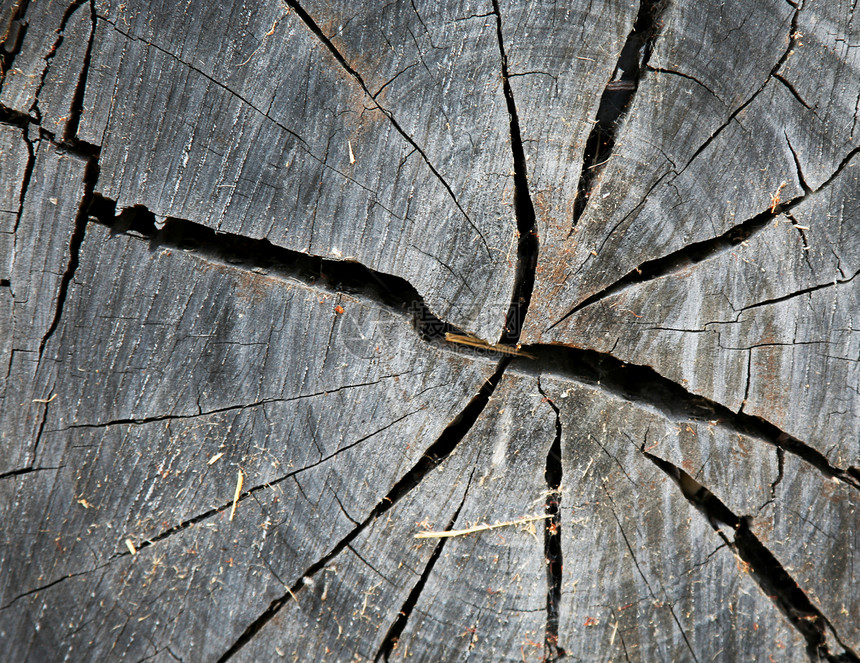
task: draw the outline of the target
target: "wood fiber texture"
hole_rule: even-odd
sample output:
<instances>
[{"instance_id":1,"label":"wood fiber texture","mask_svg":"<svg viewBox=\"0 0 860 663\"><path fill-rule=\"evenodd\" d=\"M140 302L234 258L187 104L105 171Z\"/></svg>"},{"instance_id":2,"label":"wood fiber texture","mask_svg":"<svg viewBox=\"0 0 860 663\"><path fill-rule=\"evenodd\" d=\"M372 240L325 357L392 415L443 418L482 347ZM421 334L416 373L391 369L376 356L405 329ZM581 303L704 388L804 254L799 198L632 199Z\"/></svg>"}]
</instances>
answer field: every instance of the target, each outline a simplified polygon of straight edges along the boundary
<instances>
[{"instance_id":1,"label":"wood fiber texture","mask_svg":"<svg viewBox=\"0 0 860 663\"><path fill-rule=\"evenodd\" d=\"M496 662L617 661L860 661L860 319L860 14L853 0L527 2L523 0L189 2L2 0L0 10L0 638L4 661L481 661Z\"/></svg>"}]
</instances>

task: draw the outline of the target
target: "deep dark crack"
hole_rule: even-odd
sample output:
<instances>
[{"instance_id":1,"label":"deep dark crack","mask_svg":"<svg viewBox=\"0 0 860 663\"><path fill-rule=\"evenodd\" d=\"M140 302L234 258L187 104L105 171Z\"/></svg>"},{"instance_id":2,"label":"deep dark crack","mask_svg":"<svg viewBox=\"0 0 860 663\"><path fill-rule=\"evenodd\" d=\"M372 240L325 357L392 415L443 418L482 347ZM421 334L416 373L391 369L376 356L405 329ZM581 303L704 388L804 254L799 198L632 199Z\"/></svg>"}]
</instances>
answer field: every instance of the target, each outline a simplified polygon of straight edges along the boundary
<instances>
[{"instance_id":1,"label":"deep dark crack","mask_svg":"<svg viewBox=\"0 0 860 663\"><path fill-rule=\"evenodd\" d=\"M574 208L571 234L584 212L593 188L604 166L614 149L616 134L632 104L643 71L647 66L655 39L660 29L660 18L667 2L663 0L640 0L639 12L620 54L611 79L602 93L595 121L585 145Z\"/></svg>"},{"instance_id":2,"label":"deep dark crack","mask_svg":"<svg viewBox=\"0 0 860 663\"><path fill-rule=\"evenodd\" d=\"M66 27L69 21L76 11L81 7L85 0L74 0L66 9L61 19L60 25L56 31L56 36L52 47L44 58L45 62L40 78L38 86L34 94L34 102L29 110L35 118L37 123L41 122L42 116L39 106L39 97L51 67L52 62L59 48L64 40Z\"/></svg>"},{"instance_id":3,"label":"deep dark crack","mask_svg":"<svg viewBox=\"0 0 860 663\"><path fill-rule=\"evenodd\" d=\"M431 573L441 554L448 538L442 536L437 543L421 575L404 602L394 621L388 631L374 659L375 662L382 661L387 662L405 628ZM444 530L446 532L452 530L465 503L474 473L474 468L470 474L461 502Z\"/></svg>"},{"instance_id":4,"label":"deep dark crack","mask_svg":"<svg viewBox=\"0 0 860 663\"><path fill-rule=\"evenodd\" d=\"M55 471L61 469L66 466L61 465L56 467L37 467L29 466L5 472L0 475L0 480L4 479L28 474L41 471L49 471L53 470Z\"/></svg>"},{"instance_id":5,"label":"deep dark crack","mask_svg":"<svg viewBox=\"0 0 860 663\"><path fill-rule=\"evenodd\" d=\"M748 566L751 574L765 596L773 602L803 637L807 644L807 653L812 661L826 660L835 663L860 662L856 653L841 640L830 622L813 603L775 556L756 536L750 528L751 518L734 514L714 493L694 479L680 467L646 452L643 445L641 453L676 483L687 500L706 517L713 528ZM826 639L828 630L843 649L842 653L832 653ZM734 531L733 542L721 529L721 525L726 525Z\"/></svg>"},{"instance_id":6,"label":"deep dark crack","mask_svg":"<svg viewBox=\"0 0 860 663\"><path fill-rule=\"evenodd\" d=\"M511 85L506 51L504 46L502 18L497 0L492 1L497 24L497 36L500 55L502 84L510 121L510 139L514 169L514 208L518 231L517 262L512 299L506 318L505 327L498 343L515 346L519 340L524 320L529 307L533 290L539 250L539 239L537 235L535 211L529 190L526 158L523 144L519 117Z\"/></svg>"},{"instance_id":7,"label":"deep dark crack","mask_svg":"<svg viewBox=\"0 0 860 663\"><path fill-rule=\"evenodd\" d=\"M307 580L313 577L350 544L357 536L422 482L427 475L449 456L471 429L485 408L510 362L509 357L501 360L496 371L482 386L479 391L433 443L427 449L411 470L401 477L364 520L333 546L329 553L307 568L300 578L280 597L274 600L246 629L218 660L219 663L229 660L255 637L304 586Z\"/></svg>"},{"instance_id":8,"label":"deep dark crack","mask_svg":"<svg viewBox=\"0 0 860 663\"><path fill-rule=\"evenodd\" d=\"M547 567L546 571L547 583L547 601L546 606L547 616L545 642L546 661L551 662L563 658L566 654L565 650L559 646L559 615L563 577L562 527L560 505L562 497L563 468L562 455L562 427L559 408L545 393L538 377L538 388L545 401L555 412L555 437L546 458L545 478L547 485L547 497L545 505L545 513L552 517L545 520L544 543L544 550Z\"/></svg>"},{"instance_id":9,"label":"deep dark crack","mask_svg":"<svg viewBox=\"0 0 860 663\"><path fill-rule=\"evenodd\" d=\"M168 217L160 229L156 227L154 214L141 205L127 208L117 215L115 202L95 193L88 213L115 233L123 233L147 239L151 248L170 247L191 252L208 261L298 281L334 292L342 292L358 296L409 317L424 340L438 345L444 343L446 332L465 336L466 332L436 317L425 304L423 299L411 284L401 277L373 270L355 261L330 260L277 246L265 239L254 239L241 235L218 232L204 225L187 220ZM464 345L444 344L446 348L469 354L475 353ZM502 356L488 346L479 349L484 354Z\"/></svg>"},{"instance_id":10,"label":"deep dark crack","mask_svg":"<svg viewBox=\"0 0 860 663\"><path fill-rule=\"evenodd\" d=\"M6 73L11 69L26 34L28 25L25 18L27 9L30 4L29 0L18 0L11 9L11 14L8 18L8 27L6 33L0 39L0 91L6 79Z\"/></svg>"},{"instance_id":11,"label":"deep dark crack","mask_svg":"<svg viewBox=\"0 0 860 663\"><path fill-rule=\"evenodd\" d=\"M610 354L558 345L540 345L522 346L534 359L515 358L511 370L532 375L555 375L567 380L598 386L601 390L626 400L654 407L670 419L714 422L725 429L747 435L793 454L816 469L828 479L835 479L860 491L860 481L846 469L833 466L824 454L780 429L772 423L760 417L734 411L715 401L693 394L677 383L661 375L651 367L623 362Z\"/></svg>"},{"instance_id":12,"label":"deep dark crack","mask_svg":"<svg viewBox=\"0 0 860 663\"><path fill-rule=\"evenodd\" d=\"M66 268L61 279L58 291L54 316L39 345L39 357L41 358L46 345L56 330L60 322L64 308L70 284L79 265L79 256L80 248L83 242L89 217L88 213L92 202L94 189L99 173L99 167L96 159L90 157L85 166L83 182L83 194L75 220L69 243L69 256Z\"/></svg>"},{"instance_id":13,"label":"deep dark crack","mask_svg":"<svg viewBox=\"0 0 860 663\"><path fill-rule=\"evenodd\" d=\"M92 51L96 33L96 14L94 0L89 0L89 6L91 25L90 33L78 80L70 107L69 117L64 129L63 140L72 143L77 141L77 133L82 113L84 96L86 89L91 61Z\"/></svg>"}]
</instances>

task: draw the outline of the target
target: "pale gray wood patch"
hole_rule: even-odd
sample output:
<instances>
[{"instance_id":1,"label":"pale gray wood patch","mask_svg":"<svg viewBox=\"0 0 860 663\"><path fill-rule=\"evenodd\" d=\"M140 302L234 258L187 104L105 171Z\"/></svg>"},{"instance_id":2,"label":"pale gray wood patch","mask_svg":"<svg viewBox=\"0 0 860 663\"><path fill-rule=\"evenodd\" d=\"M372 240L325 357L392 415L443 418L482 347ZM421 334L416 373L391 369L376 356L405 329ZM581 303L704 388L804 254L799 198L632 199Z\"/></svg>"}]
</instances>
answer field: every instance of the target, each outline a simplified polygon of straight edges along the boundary
<instances>
[{"instance_id":1,"label":"pale gray wood patch","mask_svg":"<svg viewBox=\"0 0 860 663\"><path fill-rule=\"evenodd\" d=\"M691 243L707 240L771 208L775 196L785 202L804 195L804 185L816 190L832 176L859 141L848 132L857 115L856 109L836 121L824 116L817 108L840 103L836 99L856 86L856 62L831 70L822 63L822 55L857 39L858 27L848 21L828 22L830 32L817 31L807 39L792 21L825 22L829 11L809 2L795 12L787 2L733 3L710 7L708 18L672 2L664 12L666 36L658 39L653 60L644 76L616 146L592 194L590 204L578 227L568 236L549 237L541 252L547 268L538 270L535 299L525 337L532 340L568 340L547 329L573 307L651 259L663 257ZM825 68L833 81L829 101L801 99L780 79L788 70L811 81ZM732 26L741 16L759 26L753 38ZM746 64L735 68L732 63L742 58ZM695 42L689 35L702 33ZM737 40L755 40L743 45Z\"/></svg>"},{"instance_id":2,"label":"pale gray wood patch","mask_svg":"<svg viewBox=\"0 0 860 663\"><path fill-rule=\"evenodd\" d=\"M506 661L538 660L544 654L542 645L545 637L547 580L544 541L545 520L526 525L507 527L449 539L432 571L390 660L407 661L414 659L417 652L431 651L441 660L464 659ZM556 415L540 392L535 377L507 376L463 445L480 445L481 451L463 505L452 529L463 529L481 523L493 523L544 514L547 498L546 459L556 434Z\"/></svg>"},{"instance_id":3,"label":"pale gray wood patch","mask_svg":"<svg viewBox=\"0 0 860 663\"><path fill-rule=\"evenodd\" d=\"M539 234L542 242L557 232L567 233L571 227L585 143L592 129L603 88L611 78L622 47L636 17L638 3L612 0L580 5L572 4L500 2L503 36L512 88L516 100L527 163L530 193L534 201Z\"/></svg>"},{"instance_id":4,"label":"pale gray wood patch","mask_svg":"<svg viewBox=\"0 0 860 663\"><path fill-rule=\"evenodd\" d=\"M792 209L790 216L779 215L746 242L669 276L626 289L579 311L556 328L560 334L582 338L595 328L601 331L589 337L588 346L612 353L630 362L649 365L691 391L764 419L820 451L837 467L860 466L857 387L858 379L857 285L854 279L860 268L856 222L858 212L858 161L855 156L831 183Z\"/></svg>"}]
</instances>

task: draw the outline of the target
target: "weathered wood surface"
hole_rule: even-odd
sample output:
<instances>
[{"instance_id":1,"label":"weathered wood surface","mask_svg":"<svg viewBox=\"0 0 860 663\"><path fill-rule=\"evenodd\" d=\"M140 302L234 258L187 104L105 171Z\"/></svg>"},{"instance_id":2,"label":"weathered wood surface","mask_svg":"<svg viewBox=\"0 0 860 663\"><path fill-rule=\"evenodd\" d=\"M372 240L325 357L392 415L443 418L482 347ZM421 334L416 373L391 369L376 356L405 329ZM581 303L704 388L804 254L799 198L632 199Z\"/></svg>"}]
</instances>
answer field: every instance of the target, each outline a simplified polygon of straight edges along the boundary
<instances>
[{"instance_id":1,"label":"weathered wood surface","mask_svg":"<svg viewBox=\"0 0 860 663\"><path fill-rule=\"evenodd\" d=\"M173 3L3 0L0 129L0 644L8 660L643 661L857 661L860 650L860 513L860 350L856 277L860 270L860 18L850 1L665 2L366 2ZM476 351L444 340L445 330L524 347Z\"/></svg>"}]
</instances>

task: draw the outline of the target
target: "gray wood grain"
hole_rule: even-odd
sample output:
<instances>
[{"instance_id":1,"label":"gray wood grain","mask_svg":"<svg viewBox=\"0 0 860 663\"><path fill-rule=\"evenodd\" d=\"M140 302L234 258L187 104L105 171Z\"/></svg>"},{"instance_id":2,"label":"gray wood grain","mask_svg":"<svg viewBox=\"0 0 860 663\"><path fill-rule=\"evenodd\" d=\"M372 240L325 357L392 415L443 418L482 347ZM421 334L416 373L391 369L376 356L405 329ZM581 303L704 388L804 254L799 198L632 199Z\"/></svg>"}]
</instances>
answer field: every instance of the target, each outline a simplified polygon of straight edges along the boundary
<instances>
[{"instance_id":1,"label":"gray wood grain","mask_svg":"<svg viewBox=\"0 0 860 663\"><path fill-rule=\"evenodd\" d=\"M0 523L0 642L9 661L257 661L858 661L860 600L856 567L860 473L856 276L860 271L857 11L850 0L683 2L604 0L573 5L501 0L237 3L0 1ZM444 341L449 325L491 342L524 314L523 356ZM415 539L415 534L548 515L552 518L441 538ZM606 125L608 93L628 89L632 100ZM540 238L536 255L517 236L526 231Z\"/></svg>"},{"instance_id":2,"label":"gray wood grain","mask_svg":"<svg viewBox=\"0 0 860 663\"><path fill-rule=\"evenodd\" d=\"M693 11L673 2L666 10L664 30L647 71L612 156L602 172L585 215L573 231L546 238L541 255L547 266L538 271L535 302L525 338L548 341L563 339L546 329L579 303L648 261L668 255L684 246L712 238L769 209L777 193L784 203L804 194L804 185L816 190L837 171L842 161L860 142L850 132L857 114L855 109L835 120L816 109L839 104L844 85L845 99L856 100L856 62L833 70L827 62L828 54L856 40L859 29L847 7L827 29L803 29L791 22L821 25L834 10L824 8L827 3L805 3L796 12L785 2L753 3L736 2ZM794 94L786 75L814 80L824 71L832 83L819 89L818 97L808 101ZM758 27L753 38L734 26L749 20ZM825 102L822 89L832 91Z\"/></svg>"},{"instance_id":3,"label":"gray wood grain","mask_svg":"<svg viewBox=\"0 0 860 663\"><path fill-rule=\"evenodd\" d=\"M37 2L19 3L26 6L23 15L16 20L14 33L8 33L16 40L10 45L10 50L14 55L11 65L5 73L0 94L0 104L7 108L26 114L34 113L34 108L38 102L38 97L55 48L64 28L64 21L71 4L60 0L46 0ZM4 19L14 8L4 6ZM74 75L74 71L69 71L69 75Z\"/></svg>"},{"instance_id":4,"label":"gray wood grain","mask_svg":"<svg viewBox=\"0 0 860 663\"><path fill-rule=\"evenodd\" d=\"M250 15L240 12L208 15L205 2L187 9L201 20L187 45L186 8L169 2L154 29L146 3L112 3L100 8L93 53L94 84L88 87L80 136L103 147L99 192L117 201L120 209L143 203L159 217L178 216L224 231L268 239L281 246L331 258L353 258L378 271L399 275L413 283L437 315L492 341L499 336L511 294L515 254L511 247L516 227L503 191L510 186L511 159L494 26L481 29L482 22L457 20L482 9L465 7L432 23L441 45L436 45L410 4L388 12L382 27L391 31L397 47L384 48L373 12L354 21L336 42L361 49L371 37L380 53L367 53L368 63L356 61L344 45L346 64L362 77L363 85L347 71L296 13L274 3ZM218 51L194 54L197 39L217 46ZM317 17L320 25L339 21L338 15Z\"/></svg>"},{"instance_id":5,"label":"gray wood grain","mask_svg":"<svg viewBox=\"0 0 860 663\"><path fill-rule=\"evenodd\" d=\"M791 218L781 214L747 241L697 264L638 286L634 285L581 310L555 328L560 334L582 338L595 328L601 332L588 336L588 346L605 350L634 363L645 363L696 393L771 422L820 451L837 467L860 466L857 387L858 381L857 289L854 278L860 269L856 223L860 167L855 156L832 183L808 197L790 212Z\"/></svg>"},{"instance_id":6,"label":"gray wood grain","mask_svg":"<svg viewBox=\"0 0 860 663\"><path fill-rule=\"evenodd\" d=\"M564 575L560 613L560 644L574 660L592 660L609 656L634 661L669 660L761 660L772 654L788 660L807 660L803 645L797 634L771 606L704 517L686 501L677 486L646 458L639 447L664 449L705 434L707 427L676 421L620 401L595 388L542 379L547 395L559 406L563 432L562 458L566 481L561 503ZM745 479L757 492L731 496L752 508L763 503L767 477L775 471L772 455L758 454L762 479ZM720 456L715 466L699 465L693 454L684 459L693 474L700 469L727 477L745 474L737 452Z\"/></svg>"},{"instance_id":7,"label":"gray wood grain","mask_svg":"<svg viewBox=\"0 0 860 663\"><path fill-rule=\"evenodd\" d=\"M161 582L115 595L115 585L127 570L127 539L140 549L140 574L156 559L171 559L177 549L162 545L175 535L185 541L208 540L195 554L223 550L194 571L170 612L199 591L208 593L235 545L258 554L253 569L270 568L259 581L265 583L275 576L291 584L372 510L487 378L493 364L473 361L421 344L407 319L345 294L335 294L173 250L150 251L145 240L111 235L106 228L90 226L61 326L44 351L56 358L43 388L58 396L49 406L34 467L61 468L4 480L7 523L16 513L20 523L4 533L3 564L21 569L21 574L4 578L2 606L17 617L3 629L23 657L39 638L26 634L34 613L56 621L55 636L71 657L102 657L115 648L127 647L126 656L144 656L161 647L160 635L141 635L165 620L155 619L129 641L101 639L94 649L90 643L115 610L133 610L133 621L145 616L166 589ZM212 642L196 643L194 629L181 642L169 634L166 641L194 657L208 658L227 648L245 627L230 599L223 606ZM79 590L68 578L109 574L102 598L68 624L60 616ZM245 475L243 495L232 523L227 518L239 470ZM260 588L242 615L264 610L273 591ZM370 332L357 340L352 324ZM93 336L104 341L93 353Z\"/></svg>"},{"instance_id":8,"label":"gray wood grain","mask_svg":"<svg viewBox=\"0 0 860 663\"><path fill-rule=\"evenodd\" d=\"M46 367L41 362L41 347L56 315L60 285L70 259L69 247L83 193L84 161L75 155L54 149L46 140L34 145L33 163L25 196L11 228L11 252L3 260L8 270L9 287L1 288L6 305L3 364L3 378L0 382L0 401L4 412L3 421L4 453L0 462L2 473L33 465L39 430L49 405L43 402L51 397L50 388L34 376ZM10 137L13 173L20 178L27 169L28 152L22 138Z\"/></svg>"}]
</instances>

